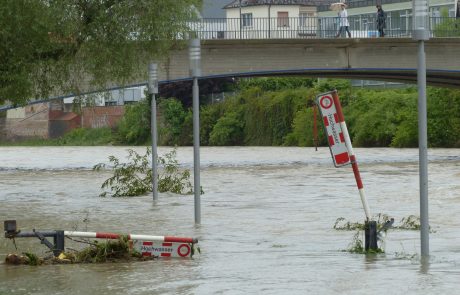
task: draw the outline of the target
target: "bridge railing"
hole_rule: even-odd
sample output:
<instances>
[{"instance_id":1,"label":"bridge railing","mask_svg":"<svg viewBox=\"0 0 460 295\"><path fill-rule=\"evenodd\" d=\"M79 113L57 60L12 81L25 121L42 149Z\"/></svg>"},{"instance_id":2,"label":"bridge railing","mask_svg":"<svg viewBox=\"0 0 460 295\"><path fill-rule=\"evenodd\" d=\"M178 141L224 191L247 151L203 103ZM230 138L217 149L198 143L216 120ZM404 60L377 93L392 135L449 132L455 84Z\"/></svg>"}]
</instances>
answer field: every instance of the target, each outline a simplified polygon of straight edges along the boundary
<instances>
[{"instance_id":1,"label":"bridge railing","mask_svg":"<svg viewBox=\"0 0 460 295\"><path fill-rule=\"evenodd\" d=\"M337 36L341 22L340 18L336 17L289 17L283 18L275 17L273 18L205 18L198 21L189 23L190 29L197 33L198 37L203 40L218 39L315 39L334 38ZM349 29L352 38L372 38L379 37L376 18L373 16L348 16ZM452 17L430 17L430 29L432 37L460 37L460 19ZM404 17L394 18L388 17L386 20L385 37L411 38L412 34L412 17ZM340 37L347 37L343 31Z\"/></svg>"}]
</instances>

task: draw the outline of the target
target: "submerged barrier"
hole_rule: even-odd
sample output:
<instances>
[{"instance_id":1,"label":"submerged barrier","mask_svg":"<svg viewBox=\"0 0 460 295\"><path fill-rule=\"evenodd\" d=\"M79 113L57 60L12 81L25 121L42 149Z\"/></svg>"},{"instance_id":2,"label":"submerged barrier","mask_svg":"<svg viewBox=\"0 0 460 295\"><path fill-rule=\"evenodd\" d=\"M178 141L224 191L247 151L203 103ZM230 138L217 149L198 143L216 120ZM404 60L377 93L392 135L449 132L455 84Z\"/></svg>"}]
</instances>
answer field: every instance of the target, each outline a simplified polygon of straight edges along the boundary
<instances>
[{"instance_id":1,"label":"submerged barrier","mask_svg":"<svg viewBox=\"0 0 460 295\"><path fill-rule=\"evenodd\" d=\"M5 237L10 239L21 238L28 238L33 237L37 238L52 251L56 258L65 251L65 238L81 238L102 239L111 240L124 238L130 242L130 247L145 256L156 257L179 257L181 258L193 256L193 246L199 241L195 238L187 237L165 236L130 234L124 235L115 233L103 232L85 232L77 231L49 230L42 231L33 229L32 232L24 232L17 229L16 220L5 220L4 225ZM52 243L46 238L54 238Z\"/></svg>"}]
</instances>

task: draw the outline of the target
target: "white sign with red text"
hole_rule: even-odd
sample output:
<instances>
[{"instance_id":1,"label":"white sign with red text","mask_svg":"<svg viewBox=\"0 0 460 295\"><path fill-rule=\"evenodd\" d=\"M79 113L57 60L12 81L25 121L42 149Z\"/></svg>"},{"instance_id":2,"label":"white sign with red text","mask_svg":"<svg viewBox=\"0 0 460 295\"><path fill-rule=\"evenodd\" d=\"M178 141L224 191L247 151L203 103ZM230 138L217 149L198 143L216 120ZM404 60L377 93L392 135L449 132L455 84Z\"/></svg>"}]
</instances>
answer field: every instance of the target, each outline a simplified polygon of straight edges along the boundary
<instances>
[{"instance_id":1,"label":"white sign with red text","mask_svg":"<svg viewBox=\"0 0 460 295\"><path fill-rule=\"evenodd\" d=\"M334 101L331 93L325 93L317 96L316 101L321 114L329 145L334 164L337 167L343 166L351 163L348 150L345 141L344 133L340 124L339 119Z\"/></svg>"}]
</instances>

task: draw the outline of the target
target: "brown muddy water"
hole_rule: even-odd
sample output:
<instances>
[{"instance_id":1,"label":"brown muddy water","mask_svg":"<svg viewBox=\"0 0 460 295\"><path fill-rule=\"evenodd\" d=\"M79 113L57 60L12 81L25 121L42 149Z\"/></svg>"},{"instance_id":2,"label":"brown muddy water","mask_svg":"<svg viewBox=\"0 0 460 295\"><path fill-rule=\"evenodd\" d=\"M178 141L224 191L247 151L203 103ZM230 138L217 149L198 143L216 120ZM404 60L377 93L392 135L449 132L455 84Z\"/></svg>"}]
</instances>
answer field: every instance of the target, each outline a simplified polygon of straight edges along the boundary
<instances>
[{"instance_id":1,"label":"brown muddy water","mask_svg":"<svg viewBox=\"0 0 460 295\"><path fill-rule=\"evenodd\" d=\"M201 148L201 183L205 192L202 198L202 225L194 226L193 196L182 196L166 193L160 194L158 203L154 204L151 195L132 198L99 198L100 186L111 172L91 172L92 166L100 162L107 162L108 155L127 156L127 147L0 147L0 220L15 219L22 230L45 229L108 231L124 233L189 236L198 238L202 252L191 259L165 259L143 262L69 265L13 266L0 263L0 294L271 294L459 294L460 262L460 149L429 149L429 201L430 225L433 231L430 235L430 264L420 264L420 236L418 231L390 230L385 241L385 254L363 255L345 252L355 233L350 231L337 231L332 228L338 217L363 222L364 214L350 167L334 168L327 147L316 152L311 148L255 147ZM419 214L418 171L418 149L355 149L372 214L384 213L394 217L397 223L404 217ZM16 239L18 250L44 253L46 248L34 239ZM178 148L178 161L193 171L192 147ZM15 250L12 242L0 237L0 260ZM171 148L159 147L159 155L167 153ZM135 147L142 154L146 148Z\"/></svg>"}]
</instances>

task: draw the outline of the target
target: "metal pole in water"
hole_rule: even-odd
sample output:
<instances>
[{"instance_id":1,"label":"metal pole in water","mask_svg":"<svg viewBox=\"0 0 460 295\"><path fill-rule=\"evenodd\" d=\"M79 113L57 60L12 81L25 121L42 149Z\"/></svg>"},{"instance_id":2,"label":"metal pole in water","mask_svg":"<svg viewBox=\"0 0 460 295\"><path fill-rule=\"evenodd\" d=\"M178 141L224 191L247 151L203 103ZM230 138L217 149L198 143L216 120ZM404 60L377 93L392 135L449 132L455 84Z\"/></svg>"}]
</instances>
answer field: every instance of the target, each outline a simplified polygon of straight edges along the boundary
<instances>
[{"instance_id":1,"label":"metal pole in water","mask_svg":"<svg viewBox=\"0 0 460 295\"><path fill-rule=\"evenodd\" d=\"M427 113L426 90L426 67L425 60L424 41L419 41L418 50L418 67L417 71L418 79L418 113L419 153L420 203L421 238L421 256L429 256L429 225L428 202L428 176L427 143Z\"/></svg>"},{"instance_id":2,"label":"metal pole in water","mask_svg":"<svg viewBox=\"0 0 460 295\"><path fill-rule=\"evenodd\" d=\"M312 106L313 110L313 140L315 148L315 151L319 150L318 149L318 140L317 123L317 109L316 105L314 105Z\"/></svg>"},{"instance_id":3,"label":"metal pole in water","mask_svg":"<svg viewBox=\"0 0 460 295\"><path fill-rule=\"evenodd\" d=\"M377 222L375 221L366 221L365 224L365 248L364 246L365 251L373 250L377 250L378 249L377 240Z\"/></svg>"},{"instance_id":4,"label":"metal pole in water","mask_svg":"<svg viewBox=\"0 0 460 295\"><path fill-rule=\"evenodd\" d=\"M194 154L194 198L195 224L201 224L201 203L200 166L200 156L199 113L199 94L198 77L201 76L201 68L200 63L201 59L200 40L195 38L190 40L190 73L193 78L193 132Z\"/></svg>"},{"instance_id":5,"label":"metal pole in water","mask_svg":"<svg viewBox=\"0 0 460 295\"><path fill-rule=\"evenodd\" d=\"M151 125L152 147L152 192L154 201L158 200L158 176L157 153L157 124L156 103L155 94L158 94L158 76L157 69L158 67L156 63L150 63L148 69L149 77L148 88L149 94L151 97Z\"/></svg>"},{"instance_id":6,"label":"metal pole in water","mask_svg":"<svg viewBox=\"0 0 460 295\"><path fill-rule=\"evenodd\" d=\"M428 2L425 0L413 0L413 39L418 41L418 55L417 74L418 96L418 124L419 146L419 174L420 196L421 248L421 257L426 259L429 255L429 228L428 205L428 182L427 139L427 113L426 90L426 60L424 46L424 41L429 40L428 21Z\"/></svg>"}]
</instances>

